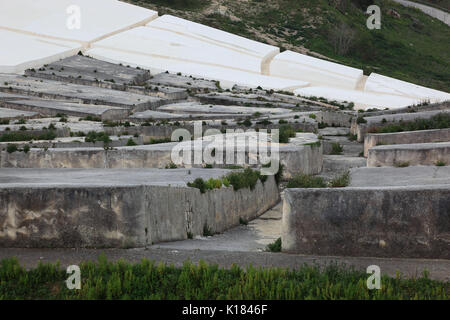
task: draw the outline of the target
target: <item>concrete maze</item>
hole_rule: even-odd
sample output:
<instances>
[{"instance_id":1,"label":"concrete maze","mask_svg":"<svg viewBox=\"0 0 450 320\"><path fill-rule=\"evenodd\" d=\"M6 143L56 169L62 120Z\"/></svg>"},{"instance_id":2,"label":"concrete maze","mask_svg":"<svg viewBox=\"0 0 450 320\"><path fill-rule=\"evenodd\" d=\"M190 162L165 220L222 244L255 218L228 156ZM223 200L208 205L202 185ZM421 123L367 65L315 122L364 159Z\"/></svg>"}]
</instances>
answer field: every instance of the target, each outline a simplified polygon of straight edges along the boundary
<instances>
[{"instance_id":1,"label":"concrete maze","mask_svg":"<svg viewBox=\"0 0 450 320\"><path fill-rule=\"evenodd\" d=\"M450 112L449 102L392 110L355 111L350 107L295 96L283 91L252 89L237 85L229 89L222 89L217 81L167 72L155 73L143 69L97 60L89 56L76 55L26 71L23 75L0 74L0 246L23 248L143 248L155 250L194 250L256 253L267 250L267 246L281 237L282 252L298 254L335 256L450 259L450 137L447 118L437 118ZM315 187L299 182L317 178L322 183ZM426 130L411 123L428 122ZM283 170L278 173L278 160Z\"/></svg>"}]
</instances>

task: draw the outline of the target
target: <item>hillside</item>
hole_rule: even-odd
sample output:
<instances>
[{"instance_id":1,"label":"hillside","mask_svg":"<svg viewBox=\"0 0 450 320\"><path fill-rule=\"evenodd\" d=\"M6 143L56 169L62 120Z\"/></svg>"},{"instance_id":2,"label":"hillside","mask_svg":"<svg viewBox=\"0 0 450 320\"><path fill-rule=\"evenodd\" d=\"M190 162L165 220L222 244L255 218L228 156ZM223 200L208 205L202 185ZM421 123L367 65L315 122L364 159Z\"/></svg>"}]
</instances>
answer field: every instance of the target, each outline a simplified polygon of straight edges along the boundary
<instances>
[{"instance_id":1,"label":"hillside","mask_svg":"<svg viewBox=\"0 0 450 320\"><path fill-rule=\"evenodd\" d=\"M364 69L365 75L374 72L444 91L450 92L450 28L443 23L415 9L407 8L387 0L257 0L128 0L131 3L156 10L161 14L171 14L260 41L294 51L327 58L350 66ZM364 11L372 1L382 8L382 30L369 30L366 26L367 16Z\"/></svg>"}]
</instances>

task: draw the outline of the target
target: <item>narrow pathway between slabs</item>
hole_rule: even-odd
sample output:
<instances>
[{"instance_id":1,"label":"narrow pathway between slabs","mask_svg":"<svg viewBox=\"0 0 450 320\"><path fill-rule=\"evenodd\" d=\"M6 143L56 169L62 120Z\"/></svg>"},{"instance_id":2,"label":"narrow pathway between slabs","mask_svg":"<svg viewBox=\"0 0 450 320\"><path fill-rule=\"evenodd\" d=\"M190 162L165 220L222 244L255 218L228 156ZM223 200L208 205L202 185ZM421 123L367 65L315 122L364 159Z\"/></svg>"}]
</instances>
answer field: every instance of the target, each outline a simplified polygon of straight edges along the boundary
<instances>
[{"instance_id":1,"label":"narrow pathway between slabs","mask_svg":"<svg viewBox=\"0 0 450 320\"><path fill-rule=\"evenodd\" d=\"M282 201L274 207L266 212L258 218L251 221L246 225L242 224L223 233L212 236L204 237L199 236L195 238L181 241L176 241L156 244L150 247L151 248L179 249L190 250L209 250L232 251L259 252L265 251L268 244L272 243L281 236Z\"/></svg>"}]
</instances>

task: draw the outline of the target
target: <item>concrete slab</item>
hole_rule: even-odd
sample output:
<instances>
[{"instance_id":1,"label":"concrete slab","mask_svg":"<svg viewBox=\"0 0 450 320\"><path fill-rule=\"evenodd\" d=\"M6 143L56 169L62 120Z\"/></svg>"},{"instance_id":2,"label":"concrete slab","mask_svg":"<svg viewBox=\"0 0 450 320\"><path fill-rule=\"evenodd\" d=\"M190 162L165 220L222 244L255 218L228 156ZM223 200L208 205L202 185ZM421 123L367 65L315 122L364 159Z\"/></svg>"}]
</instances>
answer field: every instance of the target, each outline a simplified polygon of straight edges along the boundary
<instances>
[{"instance_id":1,"label":"concrete slab","mask_svg":"<svg viewBox=\"0 0 450 320\"><path fill-rule=\"evenodd\" d=\"M4 43L8 43L8 50L4 50L0 56L0 73L20 73L29 68L35 68L43 65L75 54L83 48L79 43L75 42L44 38L36 36L9 31L0 29L0 37ZM3 16L12 14L10 12L3 10L3 5L7 4L2 2L2 7L0 11L0 24L4 23Z\"/></svg>"},{"instance_id":2,"label":"concrete slab","mask_svg":"<svg viewBox=\"0 0 450 320\"><path fill-rule=\"evenodd\" d=\"M418 143L422 143L443 142L450 141L450 129L434 129L432 130L408 131L393 133L386 133L374 134L370 133L365 136L364 143L364 156L368 156L368 150L373 147L379 145L403 144Z\"/></svg>"},{"instance_id":3,"label":"concrete slab","mask_svg":"<svg viewBox=\"0 0 450 320\"><path fill-rule=\"evenodd\" d=\"M24 118L25 119L36 117L39 115L37 112L32 112L20 110L5 108L1 108L0 106L0 119L3 120L8 120Z\"/></svg>"},{"instance_id":4,"label":"concrete slab","mask_svg":"<svg viewBox=\"0 0 450 320\"><path fill-rule=\"evenodd\" d=\"M375 92L385 94L389 94L410 97L416 99L418 99L423 102L432 102L430 103L442 102L450 99L450 94L445 92L432 89L410 83L378 74L372 73L367 79L365 86L365 91Z\"/></svg>"},{"instance_id":5,"label":"concrete slab","mask_svg":"<svg viewBox=\"0 0 450 320\"><path fill-rule=\"evenodd\" d=\"M124 30L147 23L157 17L157 12L122 2L113 0L98 0L94 1L86 0L60 0L56 1L48 0L42 0L38 1L30 0L19 0L11 2L2 3L2 10L0 10L0 27L27 33L53 38L59 38L69 40L77 41L85 45L90 42L98 40ZM77 25L76 20L79 14L80 24ZM107 15L104 9L107 8Z\"/></svg>"},{"instance_id":6,"label":"concrete slab","mask_svg":"<svg viewBox=\"0 0 450 320\"><path fill-rule=\"evenodd\" d=\"M445 165L450 164L450 142L443 142L439 143L423 143L411 144L385 145L377 146L370 148L368 152L367 163L367 167L390 166L404 166L429 165L433 166L440 162L441 162Z\"/></svg>"},{"instance_id":7,"label":"concrete slab","mask_svg":"<svg viewBox=\"0 0 450 320\"><path fill-rule=\"evenodd\" d=\"M248 57L256 58L258 62L254 69L249 69L258 73L267 74L269 60L280 52L279 48L242 37L220 30L196 23L183 19L169 15L164 15L147 24L148 27L154 30L168 31L167 35L172 35L169 39L173 39L173 35L181 35L186 39L185 41L193 45L194 41L200 41L202 49L208 50L214 46L221 48L223 52L235 52L240 54L239 61L234 62L229 66L235 66L240 69L245 69L249 68L248 62L244 59ZM216 59L221 60L225 58L219 55ZM229 53L223 53L229 56Z\"/></svg>"},{"instance_id":8,"label":"concrete slab","mask_svg":"<svg viewBox=\"0 0 450 320\"><path fill-rule=\"evenodd\" d=\"M230 172L230 170L222 169L198 169L194 168L190 169L121 169L16 169L1 169L0 174L1 188L18 187L71 186L101 186L108 187L131 186L149 185L186 187L186 182L191 182L197 178L207 179L220 177Z\"/></svg>"},{"instance_id":9,"label":"concrete slab","mask_svg":"<svg viewBox=\"0 0 450 320\"><path fill-rule=\"evenodd\" d=\"M288 109L278 108L273 108L247 107L227 105L203 104L196 102L181 102L183 103L169 104L165 105L158 108L158 110L168 112L197 113L212 113L210 114L218 113L239 114L252 115L257 112L264 114L272 114L289 113L292 111Z\"/></svg>"},{"instance_id":10,"label":"concrete slab","mask_svg":"<svg viewBox=\"0 0 450 320\"><path fill-rule=\"evenodd\" d=\"M63 99L90 104L100 104L127 108L131 110L138 111L155 108L163 104L165 100L160 98L139 94L121 91L69 83L28 77L24 77L8 74L0 74L0 91L11 93L11 92L36 96L43 98L56 99L62 100Z\"/></svg>"},{"instance_id":11,"label":"concrete slab","mask_svg":"<svg viewBox=\"0 0 450 320\"><path fill-rule=\"evenodd\" d=\"M358 83L363 77L363 70L350 67L298 53L287 50L273 57L270 63L270 75L309 82L313 86L328 86L337 88L356 89Z\"/></svg>"},{"instance_id":12,"label":"concrete slab","mask_svg":"<svg viewBox=\"0 0 450 320\"><path fill-rule=\"evenodd\" d=\"M115 63L121 63L125 65L137 66L148 69L153 73L158 73L168 71L172 73L180 73L184 75L211 80L219 81L221 89L231 89L236 85L252 88L261 87L265 89L282 90L289 91L309 85L308 83L298 80L293 80L274 77L219 66L207 65L186 61L176 61L170 59L147 55L143 52L133 51L122 51L115 49L100 47L96 47L87 51L87 54L97 59ZM134 43L139 42L141 39L134 39ZM124 44L119 44L120 49Z\"/></svg>"},{"instance_id":13,"label":"concrete slab","mask_svg":"<svg viewBox=\"0 0 450 320\"><path fill-rule=\"evenodd\" d=\"M36 99L31 99L29 100L20 100L10 101L3 103L7 107L14 108L19 110L32 111L48 116L55 116L58 114L62 114L74 116L84 117L88 116L99 117L102 121L107 120L119 120L127 118L129 113L129 109L101 105L72 103L65 101Z\"/></svg>"},{"instance_id":14,"label":"concrete slab","mask_svg":"<svg viewBox=\"0 0 450 320\"><path fill-rule=\"evenodd\" d=\"M210 90L214 91L218 89L215 81L208 80L195 78L191 76L186 76L170 73L162 72L154 75L146 82L154 85L166 85L176 87L180 87L188 89L192 91L201 91Z\"/></svg>"},{"instance_id":15,"label":"concrete slab","mask_svg":"<svg viewBox=\"0 0 450 320\"><path fill-rule=\"evenodd\" d=\"M202 234L205 225L213 232L221 232L238 225L240 219L252 220L280 201L274 177L270 177L263 183L258 180L254 189L244 188L236 191L230 186L201 193L197 188L187 187L186 183L192 181L197 177L218 177L227 171L206 169L192 170L140 170L47 170L13 171L0 170L0 203L8 202L8 207L0 207L0 247L143 247L160 242L187 239L189 234L196 236ZM14 217L12 224L9 217Z\"/></svg>"},{"instance_id":16,"label":"concrete slab","mask_svg":"<svg viewBox=\"0 0 450 320\"><path fill-rule=\"evenodd\" d=\"M393 109L403 108L412 105L421 103L420 99L417 99L403 96L365 92L356 90L344 89L334 87L316 86L312 86L294 90L294 94L305 97L323 97L330 101L346 102L354 102L356 111L360 109L364 110L372 108L378 108L382 109L386 108Z\"/></svg>"},{"instance_id":17,"label":"concrete slab","mask_svg":"<svg viewBox=\"0 0 450 320\"><path fill-rule=\"evenodd\" d=\"M369 168L357 168L351 169L350 174L351 178L349 187L376 187L399 186L410 186L433 185L450 185L450 166L441 167L419 166L412 166L414 167L398 168L391 167Z\"/></svg>"}]
</instances>

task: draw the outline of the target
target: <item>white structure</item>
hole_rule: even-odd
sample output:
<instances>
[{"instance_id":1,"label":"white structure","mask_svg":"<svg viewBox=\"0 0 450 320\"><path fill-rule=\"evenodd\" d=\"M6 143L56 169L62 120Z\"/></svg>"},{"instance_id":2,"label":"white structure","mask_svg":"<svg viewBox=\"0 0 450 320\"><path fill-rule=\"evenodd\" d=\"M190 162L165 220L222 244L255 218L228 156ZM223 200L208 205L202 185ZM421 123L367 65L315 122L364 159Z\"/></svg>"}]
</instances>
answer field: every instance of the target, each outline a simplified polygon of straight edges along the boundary
<instances>
[{"instance_id":1,"label":"white structure","mask_svg":"<svg viewBox=\"0 0 450 320\"><path fill-rule=\"evenodd\" d=\"M40 36L77 41L85 44L140 25L144 25L157 17L157 12L115 0L15 0L11 1L4 0L0 2L0 28L7 29ZM79 17L79 25L76 23Z\"/></svg>"},{"instance_id":2,"label":"white structure","mask_svg":"<svg viewBox=\"0 0 450 320\"><path fill-rule=\"evenodd\" d=\"M297 80L307 81L316 86L327 86L348 89L356 89L358 82L362 80L363 76L363 71L359 69L354 68L327 61L291 51L285 51L274 57L270 64L270 75L274 76L287 78Z\"/></svg>"},{"instance_id":3,"label":"white structure","mask_svg":"<svg viewBox=\"0 0 450 320\"><path fill-rule=\"evenodd\" d=\"M373 108L383 109L387 108L392 109L396 109L409 106L415 104L419 104L421 100L403 96L380 94L354 90L348 90L339 88L327 87L307 87L294 90L294 94L306 97L323 97L330 101L347 102L353 102L355 105L355 109L364 109L362 110Z\"/></svg>"},{"instance_id":4,"label":"white structure","mask_svg":"<svg viewBox=\"0 0 450 320\"><path fill-rule=\"evenodd\" d=\"M0 54L0 73L20 73L24 70L30 68L37 67L74 55L83 48L79 43L38 37L19 33L0 29L0 38L4 46Z\"/></svg>"},{"instance_id":5,"label":"white structure","mask_svg":"<svg viewBox=\"0 0 450 320\"><path fill-rule=\"evenodd\" d=\"M114 63L120 63L134 67L138 66L142 68L148 69L153 73L163 72L168 71L172 73L180 72L185 75L190 75L197 78L201 78L219 81L220 85L223 89L230 89L235 85L250 87L255 88L259 86L265 89L282 90L291 91L298 88L307 87L309 83L298 80L293 80L267 76L255 73L246 72L235 69L195 63L183 61L174 61L169 59L156 57L136 52L128 52L111 49L95 48L88 51L87 54L94 58Z\"/></svg>"},{"instance_id":6,"label":"white structure","mask_svg":"<svg viewBox=\"0 0 450 320\"><path fill-rule=\"evenodd\" d=\"M368 77L365 86L365 91L384 94L388 94L411 97L420 101L441 102L441 101L450 100L450 94L440 91L413 84L411 83L373 73Z\"/></svg>"},{"instance_id":7,"label":"white structure","mask_svg":"<svg viewBox=\"0 0 450 320\"><path fill-rule=\"evenodd\" d=\"M173 16L167 15L158 18L157 12L114 0L0 0L0 39L4 45L0 54L0 73L21 73L28 68L36 68L74 54L80 50L97 59L148 69L154 73L168 71L218 81L223 89L229 89L236 85L257 88L292 91L299 95L322 97L332 100L354 102L357 108L399 108L425 101L436 102L450 99L450 94L372 73L366 80L361 70L290 51L280 53L278 48Z\"/></svg>"}]
</instances>

